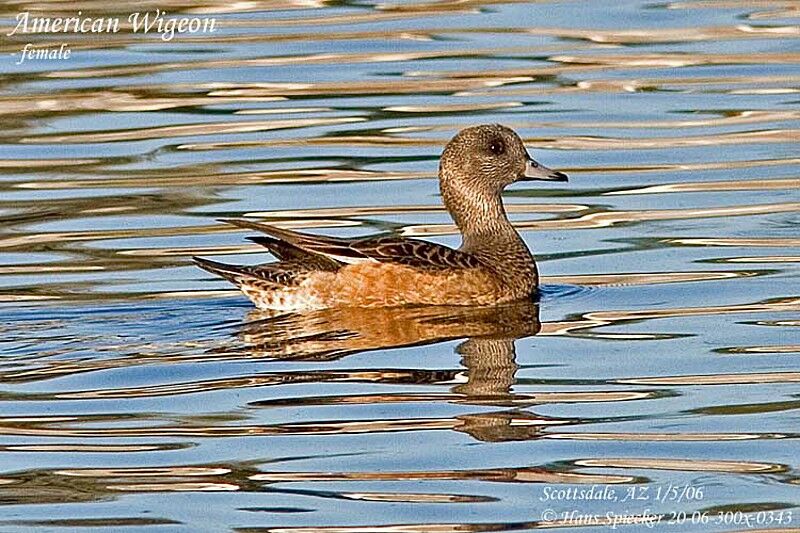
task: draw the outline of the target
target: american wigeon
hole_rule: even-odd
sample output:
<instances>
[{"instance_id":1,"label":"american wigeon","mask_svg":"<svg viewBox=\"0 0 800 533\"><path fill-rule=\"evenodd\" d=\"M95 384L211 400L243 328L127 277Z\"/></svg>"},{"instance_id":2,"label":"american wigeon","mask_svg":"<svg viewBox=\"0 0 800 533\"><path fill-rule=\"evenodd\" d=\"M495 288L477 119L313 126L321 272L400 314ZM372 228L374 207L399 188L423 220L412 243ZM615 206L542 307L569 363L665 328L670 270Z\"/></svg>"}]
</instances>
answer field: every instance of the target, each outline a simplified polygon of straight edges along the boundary
<instances>
[{"instance_id":1,"label":"american wigeon","mask_svg":"<svg viewBox=\"0 0 800 533\"><path fill-rule=\"evenodd\" d=\"M243 219L225 219L227 223L265 233L249 239L266 247L280 261L254 266L231 265L194 257L199 266L234 283L261 309L297 311L338 307L382 307L408 305L493 305L529 298L537 291L538 273L534 258L508 219L500 196L505 187L515 182L533 180L568 181L565 174L540 165L530 157L522 141L514 131L501 125L482 125L463 129L444 148L439 167L440 189L444 204L464 237L459 249L420 240L395 236L364 237L349 239L309 235Z\"/></svg>"}]
</instances>

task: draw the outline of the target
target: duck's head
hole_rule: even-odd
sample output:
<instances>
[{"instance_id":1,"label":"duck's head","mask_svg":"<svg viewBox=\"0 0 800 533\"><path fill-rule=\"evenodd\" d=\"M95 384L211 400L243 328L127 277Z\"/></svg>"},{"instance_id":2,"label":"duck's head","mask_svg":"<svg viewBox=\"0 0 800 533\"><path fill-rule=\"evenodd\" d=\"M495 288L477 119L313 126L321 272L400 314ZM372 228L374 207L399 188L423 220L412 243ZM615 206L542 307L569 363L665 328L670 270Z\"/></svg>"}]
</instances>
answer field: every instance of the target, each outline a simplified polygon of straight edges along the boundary
<instances>
[{"instance_id":1,"label":"duck's head","mask_svg":"<svg viewBox=\"0 0 800 533\"><path fill-rule=\"evenodd\" d=\"M474 193L489 192L497 194L510 184L520 181L542 180L564 182L568 179L566 174L548 168L535 161L528 153L520 137L510 128L497 124L476 126L463 129L446 145L440 161L440 176L443 188L469 189Z\"/></svg>"}]
</instances>

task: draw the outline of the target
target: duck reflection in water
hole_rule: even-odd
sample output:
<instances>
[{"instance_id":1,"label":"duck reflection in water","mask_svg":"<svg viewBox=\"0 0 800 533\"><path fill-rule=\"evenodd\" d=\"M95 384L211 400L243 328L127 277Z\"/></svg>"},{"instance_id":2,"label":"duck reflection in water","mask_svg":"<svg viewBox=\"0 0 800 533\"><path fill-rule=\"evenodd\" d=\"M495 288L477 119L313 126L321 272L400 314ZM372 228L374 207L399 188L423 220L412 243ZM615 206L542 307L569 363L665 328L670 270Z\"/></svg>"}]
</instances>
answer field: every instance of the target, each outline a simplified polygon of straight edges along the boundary
<instances>
[{"instance_id":1,"label":"duck reflection in water","mask_svg":"<svg viewBox=\"0 0 800 533\"><path fill-rule=\"evenodd\" d=\"M337 308L301 314L268 315L260 311L251 312L247 323L241 329L240 336L255 356L284 360L327 361L366 351L433 344L458 339L466 339L455 347L466 370L447 370L401 369L364 371L363 381L428 385L454 383L448 395L432 395L430 399L477 405L510 408L499 412L485 412L458 416L453 428L483 441L528 440L536 437L538 428L547 419L521 411L518 407L536 403L531 396L513 393L517 368L515 340L536 335L540 331L539 305L530 300L497 307L461 307Z\"/></svg>"}]
</instances>

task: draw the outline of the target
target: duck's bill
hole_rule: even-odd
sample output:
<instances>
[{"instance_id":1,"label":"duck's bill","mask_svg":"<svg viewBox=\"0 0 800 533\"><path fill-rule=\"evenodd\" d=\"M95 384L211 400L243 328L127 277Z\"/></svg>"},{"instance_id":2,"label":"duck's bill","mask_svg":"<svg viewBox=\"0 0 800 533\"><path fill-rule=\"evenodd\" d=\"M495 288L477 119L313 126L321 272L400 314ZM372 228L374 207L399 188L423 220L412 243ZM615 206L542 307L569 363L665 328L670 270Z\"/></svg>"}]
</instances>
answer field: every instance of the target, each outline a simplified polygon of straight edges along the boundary
<instances>
[{"instance_id":1,"label":"duck's bill","mask_svg":"<svg viewBox=\"0 0 800 533\"><path fill-rule=\"evenodd\" d=\"M548 168L540 164L532 159L528 159L525 170L523 174L522 181L529 181L536 180L551 181L564 182L568 181L568 177L565 173Z\"/></svg>"}]
</instances>

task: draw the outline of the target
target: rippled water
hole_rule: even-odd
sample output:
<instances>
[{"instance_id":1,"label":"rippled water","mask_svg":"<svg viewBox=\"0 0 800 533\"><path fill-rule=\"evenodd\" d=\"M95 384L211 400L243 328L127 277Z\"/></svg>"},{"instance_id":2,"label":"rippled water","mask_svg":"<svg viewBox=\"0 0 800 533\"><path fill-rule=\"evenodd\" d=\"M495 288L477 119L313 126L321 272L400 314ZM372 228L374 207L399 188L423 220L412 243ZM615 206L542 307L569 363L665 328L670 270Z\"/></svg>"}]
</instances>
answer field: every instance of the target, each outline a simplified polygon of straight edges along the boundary
<instances>
[{"instance_id":1,"label":"rippled water","mask_svg":"<svg viewBox=\"0 0 800 533\"><path fill-rule=\"evenodd\" d=\"M494 531L576 526L587 532L612 526L607 515L663 513L653 529L667 531L780 530L799 527L800 239L800 51L796 1L557 2L432 1L366 2L164 2L12 2L0 7L5 28L17 13L107 16L154 8L217 18L218 32L163 41L153 34L4 36L0 101L0 364L0 529L182 531ZM440 204L435 176L441 146L462 126L497 121L518 129L539 161L570 174L569 184L519 185L505 194L511 215L539 260L544 286L541 302L503 308L343 311L276 317L258 315L240 293L189 263L192 254L246 263L267 259L244 231L215 221L220 217L248 215L289 227L340 236L395 231L457 246L455 230ZM73 48L70 60L13 62L24 43L59 44ZM593 487L619 497L578 501L559 491ZM621 530L645 530L641 518Z\"/></svg>"}]
</instances>

